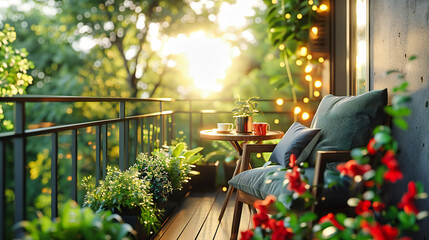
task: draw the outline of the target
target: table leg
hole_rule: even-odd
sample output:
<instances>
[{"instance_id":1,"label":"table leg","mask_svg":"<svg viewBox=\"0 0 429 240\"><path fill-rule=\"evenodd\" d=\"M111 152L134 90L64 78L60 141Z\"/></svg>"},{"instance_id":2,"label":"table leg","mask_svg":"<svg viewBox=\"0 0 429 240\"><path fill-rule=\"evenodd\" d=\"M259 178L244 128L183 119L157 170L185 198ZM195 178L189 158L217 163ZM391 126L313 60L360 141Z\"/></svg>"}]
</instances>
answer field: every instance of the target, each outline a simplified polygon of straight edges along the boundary
<instances>
[{"instance_id":1,"label":"table leg","mask_svg":"<svg viewBox=\"0 0 429 240\"><path fill-rule=\"evenodd\" d=\"M218 220L220 223L222 219L228 203L231 196L234 188L231 186L229 186L228 189L224 202L222 206L221 210ZM239 160L237 161L236 166L234 171L233 176L237 175L238 172L240 167L240 162L241 156L239 156Z\"/></svg>"}]
</instances>

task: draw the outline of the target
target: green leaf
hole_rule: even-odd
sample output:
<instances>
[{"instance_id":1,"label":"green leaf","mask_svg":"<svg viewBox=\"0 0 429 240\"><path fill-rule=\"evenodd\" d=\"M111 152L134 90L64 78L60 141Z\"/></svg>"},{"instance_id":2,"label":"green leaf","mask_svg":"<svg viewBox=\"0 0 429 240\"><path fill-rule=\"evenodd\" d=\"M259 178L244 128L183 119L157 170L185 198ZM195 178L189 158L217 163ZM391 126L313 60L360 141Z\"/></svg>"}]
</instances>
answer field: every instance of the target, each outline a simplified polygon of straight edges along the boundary
<instances>
[{"instance_id":1,"label":"green leaf","mask_svg":"<svg viewBox=\"0 0 429 240\"><path fill-rule=\"evenodd\" d=\"M411 101L411 98L408 96L399 95L395 95L392 99L392 104L393 106L397 106L401 104L404 104Z\"/></svg>"},{"instance_id":2,"label":"green leaf","mask_svg":"<svg viewBox=\"0 0 429 240\"><path fill-rule=\"evenodd\" d=\"M179 143L179 145L178 143L172 152L171 156L173 157L177 157L181 155L181 154L185 148L185 144L183 143Z\"/></svg>"},{"instance_id":3,"label":"green leaf","mask_svg":"<svg viewBox=\"0 0 429 240\"><path fill-rule=\"evenodd\" d=\"M317 219L317 214L316 214L312 212L308 212L304 213L299 219L300 224L301 223L306 222L313 221Z\"/></svg>"},{"instance_id":4,"label":"green leaf","mask_svg":"<svg viewBox=\"0 0 429 240\"><path fill-rule=\"evenodd\" d=\"M393 73L400 73L400 71L396 70L388 70L387 72L386 70L386 75L389 75Z\"/></svg>"},{"instance_id":5,"label":"green leaf","mask_svg":"<svg viewBox=\"0 0 429 240\"><path fill-rule=\"evenodd\" d=\"M412 61L418 58L416 55L413 55L407 59L410 61Z\"/></svg>"},{"instance_id":6,"label":"green leaf","mask_svg":"<svg viewBox=\"0 0 429 240\"><path fill-rule=\"evenodd\" d=\"M405 229L410 229L416 222L416 217L413 213L409 214L408 214L404 212L399 212L398 217L398 218L402 225Z\"/></svg>"},{"instance_id":7,"label":"green leaf","mask_svg":"<svg viewBox=\"0 0 429 240\"><path fill-rule=\"evenodd\" d=\"M393 124L399 128L403 130L407 130L408 128L408 123L402 118L396 117L394 118L393 119Z\"/></svg>"},{"instance_id":8,"label":"green leaf","mask_svg":"<svg viewBox=\"0 0 429 240\"><path fill-rule=\"evenodd\" d=\"M278 211L282 213L284 215L286 215L288 211L288 210L285 205L282 202L278 201L277 201L276 200L275 205Z\"/></svg>"},{"instance_id":9,"label":"green leaf","mask_svg":"<svg viewBox=\"0 0 429 240\"><path fill-rule=\"evenodd\" d=\"M393 92L397 92L399 91L406 92L407 88L409 84L407 81L402 82L399 86L395 86L393 89Z\"/></svg>"},{"instance_id":10,"label":"green leaf","mask_svg":"<svg viewBox=\"0 0 429 240\"><path fill-rule=\"evenodd\" d=\"M390 135L383 132L381 132L377 133L374 137L375 141L378 143L382 144L386 144L392 140L392 137Z\"/></svg>"},{"instance_id":11,"label":"green leaf","mask_svg":"<svg viewBox=\"0 0 429 240\"><path fill-rule=\"evenodd\" d=\"M184 156L186 160L187 159L193 156L203 150L203 147L199 147L186 151L187 152L183 153L183 158Z\"/></svg>"},{"instance_id":12,"label":"green leaf","mask_svg":"<svg viewBox=\"0 0 429 240\"><path fill-rule=\"evenodd\" d=\"M420 182L415 182L417 191L418 194L419 192L419 194L424 192L424 187L422 183Z\"/></svg>"},{"instance_id":13,"label":"green leaf","mask_svg":"<svg viewBox=\"0 0 429 240\"><path fill-rule=\"evenodd\" d=\"M298 42L295 40L290 40L288 41L287 41L285 45L287 49L294 53L294 51L295 53L298 46Z\"/></svg>"}]
</instances>

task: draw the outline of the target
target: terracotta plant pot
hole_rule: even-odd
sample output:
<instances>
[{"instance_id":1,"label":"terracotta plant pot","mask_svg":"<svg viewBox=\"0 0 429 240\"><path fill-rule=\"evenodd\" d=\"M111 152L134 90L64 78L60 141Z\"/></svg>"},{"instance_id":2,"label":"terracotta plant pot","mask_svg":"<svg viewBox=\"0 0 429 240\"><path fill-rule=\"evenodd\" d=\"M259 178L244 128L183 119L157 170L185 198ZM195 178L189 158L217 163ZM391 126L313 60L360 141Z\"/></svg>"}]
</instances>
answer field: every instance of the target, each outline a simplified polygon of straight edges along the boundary
<instances>
[{"instance_id":1,"label":"terracotta plant pot","mask_svg":"<svg viewBox=\"0 0 429 240\"><path fill-rule=\"evenodd\" d=\"M236 116L236 132L239 133L251 133L253 130L253 117L251 116Z\"/></svg>"}]
</instances>

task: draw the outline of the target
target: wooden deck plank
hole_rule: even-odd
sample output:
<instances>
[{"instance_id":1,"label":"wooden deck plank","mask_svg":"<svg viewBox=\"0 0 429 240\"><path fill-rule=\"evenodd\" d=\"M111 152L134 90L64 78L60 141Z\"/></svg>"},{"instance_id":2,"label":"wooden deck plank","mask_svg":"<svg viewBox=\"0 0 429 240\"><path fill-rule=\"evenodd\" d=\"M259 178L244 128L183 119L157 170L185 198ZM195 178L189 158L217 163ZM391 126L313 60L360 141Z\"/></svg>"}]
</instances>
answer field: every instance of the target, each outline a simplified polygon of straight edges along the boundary
<instances>
[{"instance_id":1,"label":"wooden deck plank","mask_svg":"<svg viewBox=\"0 0 429 240\"><path fill-rule=\"evenodd\" d=\"M232 226L233 215L235 203L235 192L228 203L228 205L221 223L218 228L218 229L214 238L216 240L220 240L229 239L230 237L231 230ZM240 224L240 231L244 231L248 229L249 227L249 223L250 215L248 207L244 203Z\"/></svg>"},{"instance_id":2,"label":"wooden deck plank","mask_svg":"<svg viewBox=\"0 0 429 240\"><path fill-rule=\"evenodd\" d=\"M201 202L198 194L192 194L191 196L187 197L178 209L170 218L156 236L153 240L168 239L177 239L177 238L185 227L187 223L196 209L195 206L199 205Z\"/></svg>"},{"instance_id":3,"label":"wooden deck plank","mask_svg":"<svg viewBox=\"0 0 429 240\"><path fill-rule=\"evenodd\" d=\"M224 200L226 196L225 192L218 192L216 198L216 199L210 212L206 219L202 229L200 231L196 239L198 240L202 240L213 239L216 233L219 223L218 219L221 209Z\"/></svg>"},{"instance_id":4,"label":"wooden deck plank","mask_svg":"<svg viewBox=\"0 0 429 240\"><path fill-rule=\"evenodd\" d=\"M185 240L196 239L200 231L206 223L205 221L210 213L210 211L211 211L216 198L216 193L214 192L205 196L200 200L201 202L190 220L183 231L182 232L179 238L179 240Z\"/></svg>"}]
</instances>

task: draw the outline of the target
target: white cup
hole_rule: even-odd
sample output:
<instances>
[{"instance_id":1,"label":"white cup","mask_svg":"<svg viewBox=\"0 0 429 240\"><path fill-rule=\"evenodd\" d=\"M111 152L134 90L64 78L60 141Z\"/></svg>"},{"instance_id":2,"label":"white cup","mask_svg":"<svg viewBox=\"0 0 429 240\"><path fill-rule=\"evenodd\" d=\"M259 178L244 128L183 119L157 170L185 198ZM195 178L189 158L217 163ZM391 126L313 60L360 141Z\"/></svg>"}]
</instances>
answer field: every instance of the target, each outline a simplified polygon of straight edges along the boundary
<instances>
[{"instance_id":1,"label":"white cup","mask_svg":"<svg viewBox=\"0 0 429 240\"><path fill-rule=\"evenodd\" d=\"M229 131L233 129L233 124L231 123L217 123L218 130L223 131Z\"/></svg>"}]
</instances>

